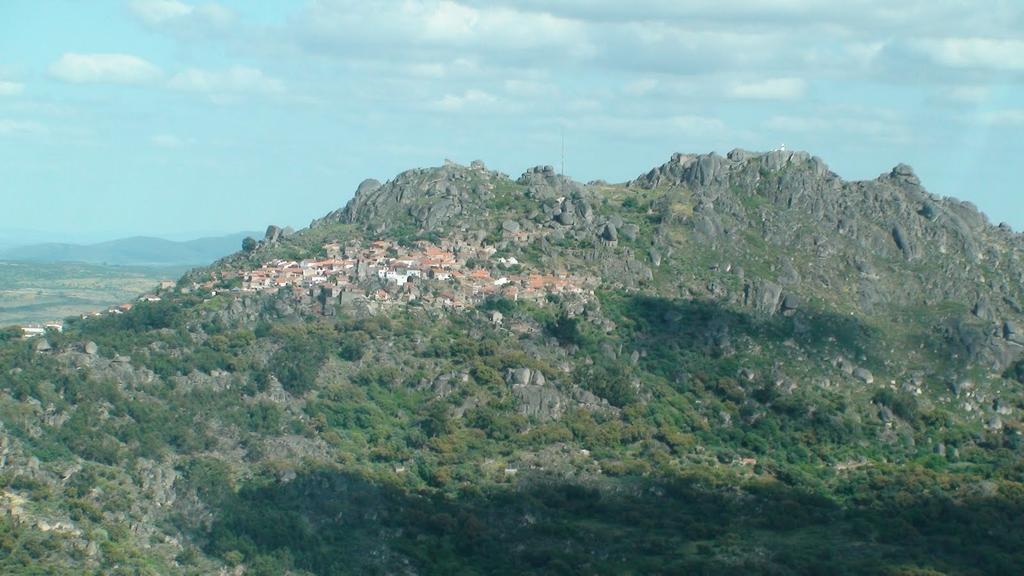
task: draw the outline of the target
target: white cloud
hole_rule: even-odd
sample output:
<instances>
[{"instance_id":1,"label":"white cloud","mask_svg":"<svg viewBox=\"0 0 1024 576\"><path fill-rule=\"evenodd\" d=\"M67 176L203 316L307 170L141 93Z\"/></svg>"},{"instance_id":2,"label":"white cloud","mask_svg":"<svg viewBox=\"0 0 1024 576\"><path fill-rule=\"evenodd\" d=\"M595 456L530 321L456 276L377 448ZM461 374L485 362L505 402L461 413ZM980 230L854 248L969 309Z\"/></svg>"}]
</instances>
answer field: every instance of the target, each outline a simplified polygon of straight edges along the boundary
<instances>
[{"instance_id":1,"label":"white cloud","mask_svg":"<svg viewBox=\"0 0 1024 576\"><path fill-rule=\"evenodd\" d=\"M948 90L946 94L948 99L958 102L973 104L978 104L984 102L989 96L991 92L990 88L986 86L956 86Z\"/></svg>"},{"instance_id":2,"label":"white cloud","mask_svg":"<svg viewBox=\"0 0 1024 576\"><path fill-rule=\"evenodd\" d=\"M408 68L408 72L412 75L417 77L438 79L446 76L448 72L447 68L443 63L435 62L417 63L411 64Z\"/></svg>"},{"instance_id":3,"label":"white cloud","mask_svg":"<svg viewBox=\"0 0 1024 576\"><path fill-rule=\"evenodd\" d=\"M449 112L459 111L469 108L476 108L492 106L498 102L498 98L487 92L476 89L469 89L460 95L448 94L437 100L432 103L431 108L438 110Z\"/></svg>"},{"instance_id":4,"label":"white cloud","mask_svg":"<svg viewBox=\"0 0 1024 576\"><path fill-rule=\"evenodd\" d=\"M796 132L811 132L827 130L831 127L831 123L821 118L811 117L775 116L770 118L763 124L764 128L775 131Z\"/></svg>"},{"instance_id":5,"label":"white cloud","mask_svg":"<svg viewBox=\"0 0 1024 576\"><path fill-rule=\"evenodd\" d=\"M196 23L208 26L226 26L234 20L235 14L229 9L218 4L194 5L177 0L132 0L128 5L130 11L143 22L152 26L177 25L185 23Z\"/></svg>"},{"instance_id":6,"label":"white cloud","mask_svg":"<svg viewBox=\"0 0 1024 576\"><path fill-rule=\"evenodd\" d=\"M20 83L9 81L4 81L0 80L0 96L11 96L20 94L23 90L24 86Z\"/></svg>"},{"instance_id":7,"label":"white cloud","mask_svg":"<svg viewBox=\"0 0 1024 576\"><path fill-rule=\"evenodd\" d=\"M377 3L354 0L318 0L311 3L302 20L304 29L300 33L307 41L307 47L321 50L332 45L345 47L345 55L353 50L369 52L378 56L413 50L417 47L486 51L497 57L516 59L526 57L585 56L594 52L594 47L586 36L584 24L575 20L558 17L546 12L520 10L513 7L475 6L449 0L408 0L401 2ZM559 52L542 52L546 49L557 49Z\"/></svg>"},{"instance_id":8,"label":"white cloud","mask_svg":"<svg viewBox=\"0 0 1024 576\"><path fill-rule=\"evenodd\" d=\"M175 0L134 0L128 4L130 10L134 14L146 22L152 24L158 24L190 15L195 9L186 3Z\"/></svg>"},{"instance_id":9,"label":"white cloud","mask_svg":"<svg viewBox=\"0 0 1024 576\"><path fill-rule=\"evenodd\" d=\"M717 117L681 114L662 117L632 117L615 114L600 114L572 120L569 124L581 129L606 133L618 137L638 139L663 138L677 139L683 137L696 141L709 142L713 140L741 138L741 134L730 129L726 123Z\"/></svg>"},{"instance_id":10,"label":"white cloud","mask_svg":"<svg viewBox=\"0 0 1024 576\"><path fill-rule=\"evenodd\" d=\"M595 113L600 111L603 106L600 100L589 98L578 98L569 101L566 105L566 110L573 113Z\"/></svg>"},{"instance_id":11,"label":"white cloud","mask_svg":"<svg viewBox=\"0 0 1024 576\"><path fill-rule=\"evenodd\" d=\"M949 38L920 40L910 43L913 48L931 59L936 63L947 67L1013 71L1024 71L1024 40L975 37L977 38Z\"/></svg>"},{"instance_id":12,"label":"white cloud","mask_svg":"<svg viewBox=\"0 0 1024 576\"><path fill-rule=\"evenodd\" d=\"M726 126L724 122L717 118L692 115L679 115L668 118L668 124L674 129L689 135L704 135L719 134L726 130Z\"/></svg>"},{"instance_id":13,"label":"white cloud","mask_svg":"<svg viewBox=\"0 0 1024 576\"><path fill-rule=\"evenodd\" d=\"M168 82L169 87L176 90L207 94L213 96L226 96L238 94L279 94L285 92L285 87L282 81L264 74L260 69L241 66L237 66L224 71L218 72L199 69L188 69L174 75Z\"/></svg>"},{"instance_id":14,"label":"white cloud","mask_svg":"<svg viewBox=\"0 0 1024 576\"><path fill-rule=\"evenodd\" d=\"M658 86L658 80L651 78L641 78L627 84L623 89L626 94L633 96L643 96L649 93Z\"/></svg>"},{"instance_id":15,"label":"white cloud","mask_svg":"<svg viewBox=\"0 0 1024 576\"><path fill-rule=\"evenodd\" d=\"M144 83L155 79L161 75L160 69L146 60L133 55L110 53L66 53L49 67L51 75L61 80L74 83L110 83L125 84Z\"/></svg>"},{"instance_id":16,"label":"white cloud","mask_svg":"<svg viewBox=\"0 0 1024 576\"><path fill-rule=\"evenodd\" d=\"M156 134L152 136L150 140L151 144L159 148L172 149L178 149L184 147L186 143L184 140L179 137L172 134Z\"/></svg>"},{"instance_id":17,"label":"white cloud","mask_svg":"<svg viewBox=\"0 0 1024 576\"><path fill-rule=\"evenodd\" d=\"M414 76L429 78L445 78L454 76L471 77L478 76L481 72L479 64L474 59L462 57L458 57L448 62L413 62L404 69Z\"/></svg>"},{"instance_id":18,"label":"white cloud","mask_svg":"<svg viewBox=\"0 0 1024 576\"><path fill-rule=\"evenodd\" d=\"M805 82L799 78L774 78L755 82L734 84L728 90L728 95L734 98L747 99L778 100L790 100L802 98L806 88Z\"/></svg>"},{"instance_id":19,"label":"white cloud","mask_svg":"<svg viewBox=\"0 0 1024 576\"><path fill-rule=\"evenodd\" d=\"M49 130L45 126L36 122L29 121L13 120L0 118L0 136L32 136L45 135Z\"/></svg>"},{"instance_id":20,"label":"white cloud","mask_svg":"<svg viewBox=\"0 0 1024 576\"><path fill-rule=\"evenodd\" d=\"M555 96L558 92L557 87L548 82L522 79L508 79L503 82L503 86L506 92L515 96L530 98L534 98L544 96Z\"/></svg>"},{"instance_id":21,"label":"white cloud","mask_svg":"<svg viewBox=\"0 0 1024 576\"><path fill-rule=\"evenodd\" d=\"M996 127L1019 126L1024 126L1024 109L1003 109L980 113L979 119L983 124Z\"/></svg>"},{"instance_id":22,"label":"white cloud","mask_svg":"<svg viewBox=\"0 0 1024 576\"><path fill-rule=\"evenodd\" d=\"M867 112L856 110L830 110L827 116L774 116L762 123L762 128L776 132L785 132L807 134L824 137L836 132L840 132L887 143L905 143L911 141L911 135L907 126L885 111L875 110Z\"/></svg>"}]
</instances>

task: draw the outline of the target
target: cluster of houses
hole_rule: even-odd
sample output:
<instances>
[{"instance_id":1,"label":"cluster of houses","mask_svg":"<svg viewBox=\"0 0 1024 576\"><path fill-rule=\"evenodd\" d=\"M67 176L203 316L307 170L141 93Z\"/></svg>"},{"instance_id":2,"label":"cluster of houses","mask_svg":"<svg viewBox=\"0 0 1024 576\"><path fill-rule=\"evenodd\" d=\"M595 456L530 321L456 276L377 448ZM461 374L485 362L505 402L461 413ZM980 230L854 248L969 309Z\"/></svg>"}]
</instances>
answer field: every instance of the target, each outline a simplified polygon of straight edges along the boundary
<instances>
[{"instance_id":1,"label":"cluster of houses","mask_svg":"<svg viewBox=\"0 0 1024 576\"><path fill-rule=\"evenodd\" d=\"M23 338L32 338L32 337L45 335L48 330L53 330L57 332L63 332L63 321L52 321L52 322L24 324L20 326Z\"/></svg>"},{"instance_id":2,"label":"cluster of houses","mask_svg":"<svg viewBox=\"0 0 1024 576\"><path fill-rule=\"evenodd\" d=\"M495 257L495 248L448 241L438 245L425 241L407 247L391 241L381 240L365 244L342 245L334 243L324 245L325 258L298 261L274 260L244 274L241 292L275 292L287 288L300 300L320 303L326 312L336 303L363 300L380 303L418 301L424 303L459 308L474 305L489 296L499 295L512 299L538 299L550 294L583 294L593 291L582 279L569 275L529 273L514 257Z\"/></svg>"},{"instance_id":3,"label":"cluster of houses","mask_svg":"<svg viewBox=\"0 0 1024 576\"><path fill-rule=\"evenodd\" d=\"M45 335L48 330L53 330L59 332L63 332L63 321L58 320L41 323L31 323L20 325L22 332L22 336L26 339L35 337ZM124 303L111 306L105 310L82 314L79 316L83 319L108 315L116 315L123 314L130 311L133 307L133 303ZM160 301L161 297L156 293L148 293L139 297L137 301L154 302ZM161 280L157 286L158 290L167 290L175 287L175 282L170 280Z\"/></svg>"},{"instance_id":4,"label":"cluster of houses","mask_svg":"<svg viewBox=\"0 0 1024 576\"><path fill-rule=\"evenodd\" d=\"M303 307L332 315L336 305L361 302L376 306L413 302L450 308L464 308L476 305L492 295L517 300L540 300L550 294L569 295L592 295L597 281L566 274L543 274L529 271L516 258L496 256L496 248L468 242L443 240L440 245L426 242L405 246L393 241L380 240L364 244L354 243L343 246L336 242L323 245L324 258L297 261L274 260L250 271L222 270L207 282L183 288L183 292L202 289L216 294L226 283L241 282L232 292L243 293L275 293L285 290ZM47 329L61 331L62 322L22 325L25 338L46 334ZM105 310L82 315L82 318L123 314L133 309L133 303L124 303ZM155 292L142 295L137 301L154 302L162 300L160 294L175 287L173 281L162 281Z\"/></svg>"}]
</instances>

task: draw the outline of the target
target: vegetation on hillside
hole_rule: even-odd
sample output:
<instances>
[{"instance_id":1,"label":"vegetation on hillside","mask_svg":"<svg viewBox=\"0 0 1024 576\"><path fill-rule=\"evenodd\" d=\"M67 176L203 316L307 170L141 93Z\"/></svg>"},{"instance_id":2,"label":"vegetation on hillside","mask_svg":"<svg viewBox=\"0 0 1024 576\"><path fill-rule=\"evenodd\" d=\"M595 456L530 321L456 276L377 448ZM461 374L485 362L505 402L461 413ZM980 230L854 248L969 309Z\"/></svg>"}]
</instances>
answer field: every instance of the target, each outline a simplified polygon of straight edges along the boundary
<instances>
[{"instance_id":1,"label":"vegetation on hillside","mask_svg":"<svg viewBox=\"0 0 1024 576\"><path fill-rule=\"evenodd\" d=\"M924 294L932 303L877 297L870 286L848 295L833 277L884 282L907 278L929 287L932 260L905 261L895 253L870 262L812 256L821 245L776 244L768 227L717 238L730 224L703 223L707 203L690 187L595 186L579 193L578 219L592 210L588 227L559 224L558 235L520 245L504 239L503 220L547 222L538 184L504 179L486 216L456 215L455 224L476 225L501 257L515 256L523 267L566 269L603 279L596 293L529 300L491 297L465 309L441 309L413 302L378 308L350 304L302 308L288 289L273 294L188 290L114 316L74 321L42 342L0 336L0 568L4 573L205 574L238 567L246 574L679 574L1014 574L1024 569L1024 465L1020 413L1024 406L1019 358L994 371L991 350L1012 350L1014 320L986 318L953 281ZM374 222L326 222L278 243L264 242L217 265L241 270L273 258L318 256L325 241L401 236L407 243L440 234L408 219L380 232ZM774 210L775 200L738 185L736 195L736 215ZM490 180L476 173L453 181L488 192ZM184 289L216 268L185 277ZM632 232L609 241L613 227ZM764 172L773 184L790 176Z\"/></svg>"}]
</instances>

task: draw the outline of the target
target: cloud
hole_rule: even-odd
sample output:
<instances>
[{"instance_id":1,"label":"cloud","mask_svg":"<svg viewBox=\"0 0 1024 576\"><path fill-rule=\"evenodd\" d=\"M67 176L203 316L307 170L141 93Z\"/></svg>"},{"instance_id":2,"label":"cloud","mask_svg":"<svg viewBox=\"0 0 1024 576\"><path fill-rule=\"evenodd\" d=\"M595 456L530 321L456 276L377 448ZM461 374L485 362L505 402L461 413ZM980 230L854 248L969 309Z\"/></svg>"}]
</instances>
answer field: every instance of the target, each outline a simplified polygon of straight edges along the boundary
<instances>
[{"instance_id":1,"label":"cloud","mask_svg":"<svg viewBox=\"0 0 1024 576\"><path fill-rule=\"evenodd\" d=\"M186 145L186 141L174 135L165 133L163 134L156 134L152 136L150 140L151 144L157 147L167 149L180 149Z\"/></svg>"},{"instance_id":2,"label":"cloud","mask_svg":"<svg viewBox=\"0 0 1024 576\"><path fill-rule=\"evenodd\" d=\"M778 100L790 100L802 98L805 91L805 82L798 78L776 78L750 83L737 83L729 88L728 95L734 98L747 99Z\"/></svg>"},{"instance_id":3,"label":"cloud","mask_svg":"<svg viewBox=\"0 0 1024 576\"><path fill-rule=\"evenodd\" d=\"M1024 40L976 37L972 38L949 38L918 40L911 43L911 47L940 65L953 68L1004 71L1024 71Z\"/></svg>"},{"instance_id":4,"label":"cloud","mask_svg":"<svg viewBox=\"0 0 1024 576\"><path fill-rule=\"evenodd\" d=\"M152 24L158 24L185 17L192 13L194 10L193 6L174 0L135 0L128 4L129 8L132 13L146 22Z\"/></svg>"},{"instance_id":5,"label":"cloud","mask_svg":"<svg viewBox=\"0 0 1024 576\"><path fill-rule=\"evenodd\" d=\"M0 96L13 96L22 93L24 86L20 83L9 81L4 81L0 80Z\"/></svg>"},{"instance_id":6,"label":"cloud","mask_svg":"<svg viewBox=\"0 0 1024 576\"><path fill-rule=\"evenodd\" d=\"M475 89L469 89L460 95L448 94L437 100L431 104L431 108L442 111L451 112L460 111L469 108L473 108L490 107L499 102L497 97L487 92Z\"/></svg>"},{"instance_id":7,"label":"cloud","mask_svg":"<svg viewBox=\"0 0 1024 576\"><path fill-rule=\"evenodd\" d=\"M582 57L592 53L595 48L586 36L583 23L538 11L522 11L514 7L474 6L450 0L408 0L401 2L375 3L356 0L315 0L299 20L300 24L294 34L307 49L322 53L350 57L356 53L387 59L399 53L413 60L439 54L464 55L470 52L485 53L495 60L536 61L567 57Z\"/></svg>"},{"instance_id":8,"label":"cloud","mask_svg":"<svg viewBox=\"0 0 1024 576\"><path fill-rule=\"evenodd\" d=\"M44 135L49 132L48 128L40 123L29 121L13 120L0 118L0 136L35 136Z\"/></svg>"},{"instance_id":9,"label":"cloud","mask_svg":"<svg viewBox=\"0 0 1024 576\"><path fill-rule=\"evenodd\" d=\"M775 131L794 132L812 132L828 130L833 124L829 121L821 118L811 117L773 116L763 123L764 128Z\"/></svg>"},{"instance_id":10,"label":"cloud","mask_svg":"<svg viewBox=\"0 0 1024 576\"><path fill-rule=\"evenodd\" d=\"M719 98L793 101L804 97L811 89L829 90L821 81L949 84L954 66L982 65L1018 69L1016 62L1024 58L1023 40L997 40L1019 37L1019 24L1024 23L1024 12L1010 0L998 0L982 11L959 0L904 0L897 9L883 0L850 0L841 7L831 0L766 0L754 3L741 0L638 0L628 3L611 0L409 0L381 3L346 0L310 0L305 9L272 34L281 48L320 55L333 64L376 61L393 73L427 79L465 80L463 84L444 89L453 94L483 78L522 77L528 72L539 72L546 80L607 73L602 80L616 82L618 95L638 99L665 97L677 82L688 79L701 86L690 91L706 99ZM461 58L475 63L477 72L459 75L447 63ZM956 77L970 83L989 84L995 79L964 70Z\"/></svg>"},{"instance_id":11,"label":"cloud","mask_svg":"<svg viewBox=\"0 0 1024 576\"><path fill-rule=\"evenodd\" d=\"M989 126L996 127L1024 126L1024 109L1002 109L992 111L984 112L978 115L978 118L982 124Z\"/></svg>"},{"instance_id":12,"label":"cloud","mask_svg":"<svg viewBox=\"0 0 1024 576\"><path fill-rule=\"evenodd\" d=\"M668 118L668 125L674 129L686 134L695 135L700 135L717 134L723 132L726 128L725 122L717 118L692 115L678 115Z\"/></svg>"},{"instance_id":13,"label":"cloud","mask_svg":"<svg viewBox=\"0 0 1024 576\"><path fill-rule=\"evenodd\" d=\"M134 0L128 3L128 7L132 14L148 25L155 26L161 26L198 25L210 27L223 27L232 23L235 18L234 12L223 6L214 3L199 5L194 5L176 0Z\"/></svg>"},{"instance_id":14,"label":"cloud","mask_svg":"<svg viewBox=\"0 0 1024 576\"><path fill-rule=\"evenodd\" d=\"M152 81L161 75L160 69L146 60L133 55L110 53L66 53L49 67L50 74L63 81L74 83L96 83L137 84Z\"/></svg>"},{"instance_id":15,"label":"cloud","mask_svg":"<svg viewBox=\"0 0 1024 576\"><path fill-rule=\"evenodd\" d=\"M212 97L222 97L243 94L280 94L285 92L285 86L282 81L264 74L260 69L242 66L236 66L224 71L211 71L193 68L185 70L174 75L167 83L170 88L181 91L206 94Z\"/></svg>"},{"instance_id":16,"label":"cloud","mask_svg":"<svg viewBox=\"0 0 1024 576\"><path fill-rule=\"evenodd\" d=\"M526 98L549 97L554 96L558 94L558 88L550 83L533 80L523 79L508 79L503 82L503 87L507 93L514 96Z\"/></svg>"},{"instance_id":17,"label":"cloud","mask_svg":"<svg viewBox=\"0 0 1024 576\"><path fill-rule=\"evenodd\" d=\"M899 121L895 115L883 110L836 110L822 111L828 114L809 116L789 116L783 115L771 117L762 124L762 128L775 132L785 132L827 137L836 132L888 143L907 143L912 139L908 127Z\"/></svg>"},{"instance_id":18,"label":"cloud","mask_svg":"<svg viewBox=\"0 0 1024 576\"><path fill-rule=\"evenodd\" d=\"M577 120L570 121L569 125L580 129L605 133L618 137L637 139L664 138L678 138L683 137L707 142L711 140L728 139L741 136L740 132L735 132L720 118L710 116L681 114L662 117L632 117L615 114L602 114L598 115L585 116Z\"/></svg>"},{"instance_id":19,"label":"cloud","mask_svg":"<svg viewBox=\"0 0 1024 576\"><path fill-rule=\"evenodd\" d=\"M649 93L658 87L658 80L651 78L641 78L627 84L622 90L627 94L633 96L643 96Z\"/></svg>"},{"instance_id":20,"label":"cloud","mask_svg":"<svg viewBox=\"0 0 1024 576\"><path fill-rule=\"evenodd\" d=\"M446 78L454 76L471 77L476 77L480 75L481 71L478 62L471 58L459 57L447 62L415 62L403 67L403 71L415 76L427 78Z\"/></svg>"},{"instance_id":21,"label":"cloud","mask_svg":"<svg viewBox=\"0 0 1024 576\"><path fill-rule=\"evenodd\" d=\"M956 86L949 89L945 94L948 99L957 102L972 104L979 104L985 101L991 95L991 88L984 86L966 86Z\"/></svg>"}]
</instances>

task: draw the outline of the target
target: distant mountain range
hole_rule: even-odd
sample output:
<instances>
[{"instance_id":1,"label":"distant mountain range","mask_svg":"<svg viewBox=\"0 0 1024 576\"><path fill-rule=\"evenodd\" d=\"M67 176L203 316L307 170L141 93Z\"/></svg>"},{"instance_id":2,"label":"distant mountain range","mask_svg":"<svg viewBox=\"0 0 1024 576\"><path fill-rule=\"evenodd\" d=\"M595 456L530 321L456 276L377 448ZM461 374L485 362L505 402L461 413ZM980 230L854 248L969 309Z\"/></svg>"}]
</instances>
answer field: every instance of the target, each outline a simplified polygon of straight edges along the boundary
<instances>
[{"instance_id":1,"label":"distant mountain range","mask_svg":"<svg viewBox=\"0 0 1024 576\"><path fill-rule=\"evenodd\" d=\"M187 241L173 241L159 238L139 236L92 244L44 243L10 247L0 245L0 259L7 260L43 262L77 262L118 265L150 266L200 265L209 263L240 249L242 240L247 236L262 237L258 232L241 232L217 237L208 237Z\"/></svg>"}]
</instances>

